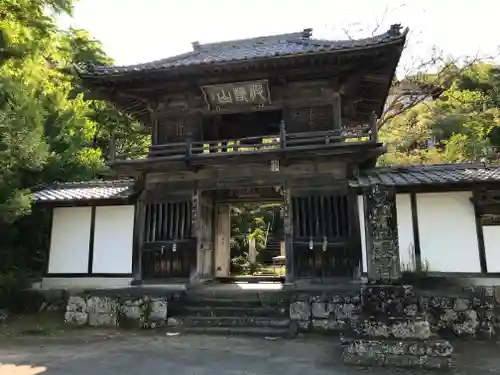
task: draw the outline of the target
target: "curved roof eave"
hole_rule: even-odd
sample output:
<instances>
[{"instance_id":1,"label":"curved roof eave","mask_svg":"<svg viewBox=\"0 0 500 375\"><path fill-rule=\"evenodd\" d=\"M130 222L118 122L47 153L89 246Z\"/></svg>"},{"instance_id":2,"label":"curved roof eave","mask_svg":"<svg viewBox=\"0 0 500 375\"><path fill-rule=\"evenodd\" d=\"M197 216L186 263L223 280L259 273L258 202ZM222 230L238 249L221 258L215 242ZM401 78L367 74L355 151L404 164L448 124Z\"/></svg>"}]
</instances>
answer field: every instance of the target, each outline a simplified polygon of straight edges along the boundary
<instances>
[{"instance_id":1,"label":"curved roof eave","mask_svg":"<svg viewBox=\"0 0 500 375\"><path fill-rule=\"evenodd\" d=\"M99 72L90 72L77 67L77 72L82 79L94 81L105 80L111 80L114 78L123 78L128 77L133 78L147 74L152 74L175 71L180 72L189 72L195 70L206 68L215 68L233 65L237 65L251 61L255 63L283 59L288 59L302 56L331 55L345 53L350 53L358 51L379 49L394 45L399 45L404 46L409 29L407 27L401 34L389 40L380 41L369 45L353 46L342 48L324 48L303 52L277 53L273 55L235 58L231 59L214 61L201 61L185 64L178 63L185 57L198 55L197 51L190 52L167 59L145 64L119 67L109 67ZM161 61L163 65L158 65Z\"/></svg>"}]
</instances>

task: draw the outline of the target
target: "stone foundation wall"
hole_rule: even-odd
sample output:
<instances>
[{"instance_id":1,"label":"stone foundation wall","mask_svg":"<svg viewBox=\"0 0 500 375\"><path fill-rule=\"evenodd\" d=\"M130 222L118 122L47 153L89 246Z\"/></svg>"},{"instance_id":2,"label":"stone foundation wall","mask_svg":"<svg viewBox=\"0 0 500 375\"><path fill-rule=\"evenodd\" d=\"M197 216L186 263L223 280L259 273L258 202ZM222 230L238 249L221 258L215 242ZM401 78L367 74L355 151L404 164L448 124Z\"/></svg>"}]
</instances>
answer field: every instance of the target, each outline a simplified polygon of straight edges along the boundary
<instances>
[{"instance_id":1,"label":"stone foundation wall","mask_svg":"<svg viewBox=\"0 0 500 375\"><path fill-rule=\"evenodd\" d=\"M434 290L420 290L407 286L365 286L333 292L294 294L290 308L290 317L297 324L299 331L306 332L341 333L358 337L372 337L400 339L427 339L434 336L449 337L449 336L490 338L495 337L499 331L500 315L497 310L494 288L483 287Z\"/></svg>"},{"instance_id":2,"label":"stone foundation wall","mask_svg":"<svg viewBox=\"0 0 500 375\"><path fill-rule=\"evenodd\" d=\"M168 318L168 306L170 302L178 297L178 295L161 293L157 294L147 295L142 291L138 290L133 294L126 293L122 294L111 291L95 294L89 293L68 296L64 318L66 323L81 326L123 327L126 328L158 328L166 325Z\"/></svg>"},{"instance_id":3,"label":"stone foundation wall","mask_svg":"<svg viewBox=\"0 0 500 375\"><path fill-rule=\"evenodd\" d=\"M344 363L352 365L371 366L403 367L429 369L449 369L453 367L452 358L453 348L448 341L427 341L413 342L366 340L352 340L345 345L342 355Z\"/></svg>"}]
</instances>

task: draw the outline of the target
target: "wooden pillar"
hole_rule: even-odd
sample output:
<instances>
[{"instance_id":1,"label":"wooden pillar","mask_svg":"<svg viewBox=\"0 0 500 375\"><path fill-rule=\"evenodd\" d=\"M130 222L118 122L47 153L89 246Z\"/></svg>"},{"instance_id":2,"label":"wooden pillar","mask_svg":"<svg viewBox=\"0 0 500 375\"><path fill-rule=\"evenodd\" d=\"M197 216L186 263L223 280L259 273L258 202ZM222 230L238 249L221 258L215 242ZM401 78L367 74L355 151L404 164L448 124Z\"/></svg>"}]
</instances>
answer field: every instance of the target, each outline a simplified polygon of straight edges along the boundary
<instances>
[{"instance_id":1,"label":"wooden pillar","mask_svg":"<svg viewBox=\"0 0 500 375\"><path fill-rule=\"evenodd\" d=\"M155 104L151 104L148 109L149 111L149 115L151 126L151 131L152 143L153 145L158 144L160 143L159 136L159 131L158 110L158 106L155 102Z\"/></svg>"},{"instance_id":2,"label":"wooden pillar","mask_svg":"<svg viewBox=\"0 0 500 375\"><path fill-rule=\"evenodd\" d=\"M333 129L338 130L336 129L341 129L342 125L341 104L341 96L339 92L335 92L333 98L332 102L333 110Z\"/></svg>"},{"instance_id":3,"label":"wooden pillar","mask_svg":"<svg viewBox=\"0 0 500 375\"><path fill-rule=\"evenodd\" d=\"M370 123L371 135L370 137L371 141L376 142L378 142L378 125L377 116L375 112L373 112L370 118Z\"/></svg>"},{"instance_id":4,"label":"wooden pillar","mask_svg":"<svg viewBox=\"0 0 500 375\"><path fill-rule=\"evenodd\" d=\"M365 224L366 232L368 277L371 283L388 283L400 281L401 275L398 238L395 198L395 191L382 185L375 185L365 192Z\"/></svg>"},{"instance_id":5,"label":"wooden pillar","mask_svg":"<svg viewBox=\"0 0 500 375\"><path fill-rule=\"evenodd\" d=\"M285 187L283 190L283 211L284 231L285 253L285 267L286 265L285 282L290 283L294 282L295 278L295 262L294 258L293 237L293 217L291 197L291 192L290 188Z\"/></svg>"},{"instance_id":6,"label":"wooden pillar","mask_svg":"<svg viewBox=\"0 0 500 375\"><path fill-rule=\"evenodd\" d=\"M216 221L215 246L215 277L225 277L230 276L230 238L231 234L230 215L230 206L227 204L219 204L217 207Z\"/></svg>"},{"instance_id":7,"label":"wooden pillar","mask_svg":"<svg viewBox=\"0 0 500 375\"><path fill-rule=\"evenodd\" d=\"M132 270L132 285L137 285L141 284L142 280L142 249L144 229L145 222L146 204L144 200L144 191L137 201L135 208L134 229L133 239Z\"/></svg>"},{"instance_id":8,"label":"wooden pillar","mask_svg":"<svg viewBox=\"0 0 500 375\"><path fill-rule=\"evenodd\" d=\"M208 192L197 191L196 194L196 212L195 233L194 237L196 238L196 269L197 275L201 278L212 277L213 239L213 196Z\"/></svg>"}]
</instances>

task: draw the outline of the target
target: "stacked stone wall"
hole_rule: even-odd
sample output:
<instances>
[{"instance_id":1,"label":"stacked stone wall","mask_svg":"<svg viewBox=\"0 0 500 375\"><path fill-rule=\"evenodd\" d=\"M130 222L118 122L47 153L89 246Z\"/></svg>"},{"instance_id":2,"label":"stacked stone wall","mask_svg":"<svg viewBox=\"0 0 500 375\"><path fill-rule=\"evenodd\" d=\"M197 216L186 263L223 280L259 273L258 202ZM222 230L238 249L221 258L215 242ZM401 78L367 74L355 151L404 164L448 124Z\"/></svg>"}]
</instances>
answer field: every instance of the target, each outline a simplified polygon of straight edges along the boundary
<instances>
[{"instance_id":1,"label":"stacked stone wall","mask_svg":"<svg viewBox=\"0 0 500 375\"><path fill-rule=\"evenodd\" d=\"M486 287L465 288L450 290L421 290L408 286L363 286L356 290L350 288L343 291L315 293L299 293L294 295L290 307L290 316L301 332L341 333L358 337L376 337L396 339L442 337L467 337L490 338L496 337L499 330L499 323L496 318L500 318L496 304L494 288Z\"/></svg>"}]
</instances>

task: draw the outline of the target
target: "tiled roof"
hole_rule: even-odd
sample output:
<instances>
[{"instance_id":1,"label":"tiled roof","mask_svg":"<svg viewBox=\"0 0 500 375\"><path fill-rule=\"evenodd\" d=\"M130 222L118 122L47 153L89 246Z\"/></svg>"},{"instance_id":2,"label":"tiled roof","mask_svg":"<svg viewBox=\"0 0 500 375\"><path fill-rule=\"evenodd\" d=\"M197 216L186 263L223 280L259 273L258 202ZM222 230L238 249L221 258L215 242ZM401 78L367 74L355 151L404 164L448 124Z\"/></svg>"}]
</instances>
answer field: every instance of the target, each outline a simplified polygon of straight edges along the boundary
<instances>
[{"instance_id":1,"label":"tiled roof","mask_svg":"<svg viewBox=\"0 0 500 375\"><path fill-rule=\"evenodd\" d=\"M375 168L361 171L359 177L349 182L350 187L366 187L376 184L396 187L455 184L468 184L486 182L495 182L500 183L500 166L489 166L470 164L449 164L445 165L409 166ZM129 197L134 193L132 180L115 180L113 181L99 181L58 183L35 192L32 197L38 202L63 202L108 199L124 199Z\"/></svg>"},{"instance_id":2,"label":"tiled roof","mask_svg":"<svg viewBox=\"0 0 500 375\"><path fill-rule=\"evenodd\" d=\"M115 180L113 181L91 181L73 182L57 183L40 190L36 191L33 195L34 200L38 202L58 202L81 201L89 200L112 199L125 199L133 194L133 181L129 180Z\"/></svg>"},{"instance_id":3,"label":"tiled roof","mask_svg":"<svg viewBox=\"0 0 500 375\"><path fill-rule=\"evenodd\" d=\"M366 187L375 184L382 184L388 186L416 186L429 185L452 184L464 184L482 182L500 182L500 166L469 164L450 164L446 165L409 166L377 168L361 171L359 177L351 182L349 186L356 187Z\"/></svg>"},{"instance_id":4,"label":"tiled roof","mask_svg":"<svg viewBox=\"0 0 500 375\"><path fill-rule=\"evenodd\" d=\"M408 30L400 33L401 25L393 25L386 33L376 36L364 39L335 41L311 39L312 29L306 29L301 32L214 43L202 44L193 42L193 51L180 55L148 63L126 66L114 66L110 67L96 66L86 66L84 75L90 76L99 75L109 75L133 72L163 70L183 66L201 65L264 58L268 58L281 56L309 54L369 48L383 44L399 41L403 44Z\"/></svg>"}]
</instances>

